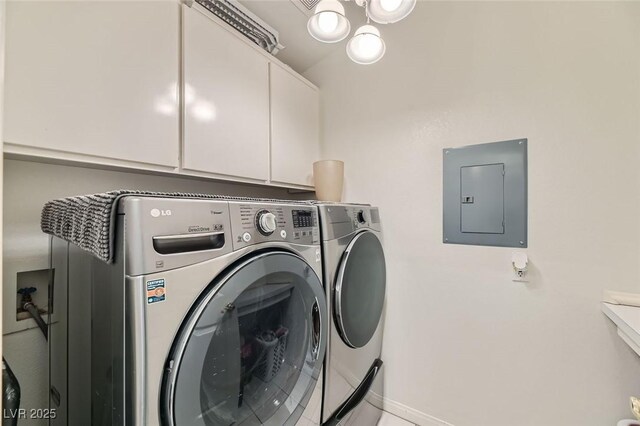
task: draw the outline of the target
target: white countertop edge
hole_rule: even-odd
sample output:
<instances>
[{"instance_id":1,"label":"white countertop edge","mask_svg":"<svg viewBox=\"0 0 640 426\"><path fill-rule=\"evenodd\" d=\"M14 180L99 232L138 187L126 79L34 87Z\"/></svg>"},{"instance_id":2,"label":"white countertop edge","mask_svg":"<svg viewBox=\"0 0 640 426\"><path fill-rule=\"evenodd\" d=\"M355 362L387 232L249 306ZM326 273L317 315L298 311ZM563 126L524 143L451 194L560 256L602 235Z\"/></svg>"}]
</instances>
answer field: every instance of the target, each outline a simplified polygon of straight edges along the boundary
<instances>
[{"instance_id":1,"label":"white countertop edge","mask_svg":"<svg viewBox=\"0 0 640 426\"><path fill-rule=\"evenodd\" d=\"M620 305L603 302L602 305L602 310L606 316L614 322L618 328L618 335L640 356L640 307Z\"/></svg>"}]
</instances>

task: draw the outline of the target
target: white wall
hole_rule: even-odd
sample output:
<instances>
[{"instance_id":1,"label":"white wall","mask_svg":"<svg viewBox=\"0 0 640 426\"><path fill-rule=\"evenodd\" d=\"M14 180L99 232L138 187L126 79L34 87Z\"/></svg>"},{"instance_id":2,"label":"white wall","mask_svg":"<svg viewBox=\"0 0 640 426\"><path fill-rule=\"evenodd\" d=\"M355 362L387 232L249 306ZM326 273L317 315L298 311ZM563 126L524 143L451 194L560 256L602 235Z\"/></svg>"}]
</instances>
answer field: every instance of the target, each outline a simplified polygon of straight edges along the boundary
<instances>
[{"instance_id":1,"label":"white wall","mask_svg":"<svg viewBox=\"0 0 640 426\"><path fill-rule=\"evenodd\" d=\"M386 398L458 426L472 425L593 426L614 425L619 418L629 417L628 396L640 394L640 359L619 339L611 322L599 311L602 289L640 292L640 3L455 2L419 2L413 14L403 22L380 28L387 43L387 55L372 67L352 64L341 49L306 72L322 88L324 123L324 157L346 161L346 200L370 202L381 207L388 261L388 305L383 354L386 367ZM529 137L529 255L533 265L528 285L511 282L511 249L442 244L442 148Z\"/></svg>"},{"instance_id":2,"label":"white wall","mask_svg":"<svg viewBox=\"0 0 640 426\"><path fill-rule=\"evenodd\" d=\"M4 220L3 261L4 271L3 280L4 294L3 307L7 314L15 313L15 271L46 268L48 264L48 236L40 231L40 213L45 201L67 196L100 192L117 189L134 189L162 191L177 191L201 193L284 198L300 198L311 194L292 195L281 189L179 178L156 176L53 165L13 160L4 160ZM38 329L32 329L3 335L4 355L20 382L22 395L21 408L44 408L48 406L48 370L46 341ZM45 425L47 421L27 419L19 421L20 425Z\"/></svg>"}]
</instances>

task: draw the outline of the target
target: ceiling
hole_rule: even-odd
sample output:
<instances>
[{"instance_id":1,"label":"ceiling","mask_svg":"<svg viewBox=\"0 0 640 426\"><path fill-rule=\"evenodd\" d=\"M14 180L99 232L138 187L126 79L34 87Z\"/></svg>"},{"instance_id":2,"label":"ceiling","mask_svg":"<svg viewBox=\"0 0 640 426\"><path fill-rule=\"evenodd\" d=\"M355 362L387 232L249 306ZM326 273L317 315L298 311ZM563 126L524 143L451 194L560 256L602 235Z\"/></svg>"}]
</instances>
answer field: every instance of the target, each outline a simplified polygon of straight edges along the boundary
<instances>
[{"instance_id":1,"label":"ceiling","mask_svg":"<svg viewBox=\"0 0 640 426\"><path fill-rule=\"evenodd\" d=\"M307 31L306 26L308 18L293 2L299 0L239 0L239 2L274 28L280 33L280 43L286 47L275 56L301 74L336 50L344 50L347 40L333 44L327 44L319 42L312 38ZM353 31L355 25L360 25L360 17L364 16L363 11L353 2L344 2L346 13L351 22Z\"/></svg>"}]
</instances>

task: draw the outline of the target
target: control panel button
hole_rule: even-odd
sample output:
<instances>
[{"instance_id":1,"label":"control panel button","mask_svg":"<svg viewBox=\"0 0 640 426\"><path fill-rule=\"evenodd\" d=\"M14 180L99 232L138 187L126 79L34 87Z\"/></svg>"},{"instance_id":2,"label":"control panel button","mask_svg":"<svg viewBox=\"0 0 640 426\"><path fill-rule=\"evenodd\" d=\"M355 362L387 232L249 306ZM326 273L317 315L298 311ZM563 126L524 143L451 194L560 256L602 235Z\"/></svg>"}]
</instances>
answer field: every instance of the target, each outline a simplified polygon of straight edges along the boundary
<instances>
[{"instance_id":1,"label":"control panel button","mask_svg":"<svg viewBox=\"0 0 640 426\"><path fill-rule=\"evenodd\" d=\"M360 210L357 214L357 221L362 224L366 223L366 219L365 216L364 211Z\"/></svg>"},{"instance_id":2,"label":"control panel button","mask_svg":"<svg viewBox=\"0 0 640 426\"><path fill-rule=\"evenodd\" d=\"M287 234L285 230L281 230L280 234L283 239L287 237Z\"/></svg>"},{"instance_id":3,"label":"control panel button","mask_svg":"<svg viewBox=\"0 0 640 426\"><path fill-rule=\"evenodd\" d=\"M272 234L277 228L276 220L276 216L272 213L266 210L262 210L257 214L256 223L258 229L262 234L266 236Z\"/></svg>"},{"instance_id":4,"label":"control panel button","mask_svg":"<svg viewBox=\"0 0 640 426\"><path fill-rule=\"evenodd\" d=\"M251 241L252 237L250 233L246 232L242 234L242 240L247 243Z\"/></svg>"}]
</instances>

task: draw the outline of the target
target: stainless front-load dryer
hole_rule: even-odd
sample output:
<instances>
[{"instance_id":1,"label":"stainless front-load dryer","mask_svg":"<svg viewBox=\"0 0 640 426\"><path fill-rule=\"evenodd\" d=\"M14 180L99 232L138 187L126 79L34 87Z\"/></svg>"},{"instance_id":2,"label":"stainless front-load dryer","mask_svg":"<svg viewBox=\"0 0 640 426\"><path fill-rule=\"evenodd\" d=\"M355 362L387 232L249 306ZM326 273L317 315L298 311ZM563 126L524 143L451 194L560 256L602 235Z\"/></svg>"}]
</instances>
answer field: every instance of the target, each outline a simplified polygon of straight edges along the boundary
<instances>
[{"instance_id":1,"label":"stainless front-load dryer","mask_svg":"<svg viewBox=\"0 0 640 426\"><path fill-rule=\"evenodd\" d=\"M120 200L115 239L115 262L108 264L55 237L52 242L52 265L55 277L54 308L61 320L51 325L51 400L59 415L51 424L72 426L101 425L151 426L290 425L320 424L322 368L327 338L327 311L323 292L317 208L301 204L271 204L229 201L161 198L131 196Z\"/></svg>"},{"instance_id":2,"label":"stainless front-load dryer","mask_svg":"<svg viewBox=\"0 0 640 426\"><path fill-rule=\"evenodd\" d=\"M326 298L330 316L329 339L324 373L325 379L322 418L325 426L346 425L369 426L377 424L382 412L382 362L381 358L384 304L386 288L386 267L382 241L382 232L378 208L363 205L319 204L319 211L321 228Z\"/></svg>"}]
</instances>

